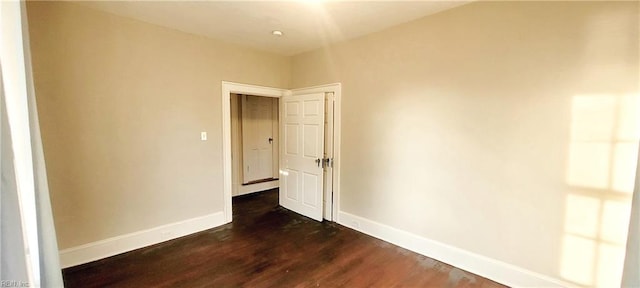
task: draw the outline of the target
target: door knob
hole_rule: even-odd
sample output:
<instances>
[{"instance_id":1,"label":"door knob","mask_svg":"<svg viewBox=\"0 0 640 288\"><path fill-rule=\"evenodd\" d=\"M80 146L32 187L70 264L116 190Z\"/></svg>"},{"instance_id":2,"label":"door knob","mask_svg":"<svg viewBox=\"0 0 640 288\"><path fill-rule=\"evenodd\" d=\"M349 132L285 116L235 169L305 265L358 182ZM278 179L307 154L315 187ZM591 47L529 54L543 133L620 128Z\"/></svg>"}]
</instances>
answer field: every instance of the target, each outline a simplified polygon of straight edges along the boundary
<instances>
[{"instance_id":1,"label":"door knob","mask_svg":"<svg viewBox=\"0 0 640 288\"><path fill-rule=\"evenodd\" d=\"M268 140L270 144L273 142L273 138L269 137Z\"/></svg>"},{"instance_id":2,"label":"door knob","mask_svg":"<svg viewBox=\"0 0 640 288\"><path fill-rule=\"evenodd\" d=\"M318 159L315 160L316 163L319 168L320 166L320 164L322 160L318 158Z\"/></svg>"}]
</instances>

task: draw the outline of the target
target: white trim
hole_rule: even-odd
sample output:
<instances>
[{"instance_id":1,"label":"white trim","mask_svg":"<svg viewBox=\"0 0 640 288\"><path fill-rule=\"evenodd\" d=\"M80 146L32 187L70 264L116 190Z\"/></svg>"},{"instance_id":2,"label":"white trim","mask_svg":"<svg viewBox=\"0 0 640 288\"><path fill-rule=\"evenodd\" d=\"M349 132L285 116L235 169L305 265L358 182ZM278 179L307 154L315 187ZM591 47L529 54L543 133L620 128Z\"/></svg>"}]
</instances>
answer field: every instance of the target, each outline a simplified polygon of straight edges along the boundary
<instances>
[{"instance_id":1,"label":"white trim","mask_svg":"<svg viewBox=\"0 0 640 288\"><path fill-rule=\"evenodd\" d=\"M334 120L335 97L333 92L325 93L325 122L326 124L324 133L325 137L325 143L329 142L329 145L325 145L324 152L326 158L333 159L333 146L334 128L333 130ZM333 211L333 168L332 168L329 161L327 167L325 167L323 193L325 193L323 200L324 201L323 214L324 219L334 222ZM325 204L330 202L330 205Z\"/></svg>"},{"instance_id":2,"label":"white trim","mask_svg":"<svg viewBox=\"0 0 640 288\"><path fill-rule=\"evenodd\" d=\"M232 171L231 148L231 113L230 102L232 93L243 94L247 94L259 96L274 97L278 98L284 95L288 90L276 88L237 83L232 82L222 81L222 93L221 97L222 105L222 137L223 141L222 145L223 185L224 213L225 224L232 221Z\"/></svg>"},{"instance_id":3,"label":"white trim","mask_svg":"<svg viewBox=\"0 0 640 288\"><path fill-rule=\"evenodd\" d=\"M90 262L159 243L223 225L225 222L223 211L207 215L173 223L110 238L78 246L66 249L60 251L60 259L62 268L65 268Z\"/></svg>"},{"instance_id":4,"label":"white trim","mask_svg":"<svg viewBox=\"0 0 640 288\"><path fill-rule=\"evenodd\" d=\"M332 83L334 84L329 84L291 90L290 93L295 94L325 93L330 92L334 92L334 102L335 100L333 131L334 136L333 141L333 156L334 160L333 175L333 192L332 217L335 222L338 217L338 211L340 211L340 162L341 158L340 154L341 132L341 83Z\"/></svg>"},{"instance_id":5,"label":"white trim","mask_svg":"<svg viewBox=\"0 0 640 288\"><path fill-rule=\"evenodd\" d=\"M412 251L448 264L475 274L512 287L574 287L575 285L537 273L500 261L477 254L426 238L383 224L341 211L338 216L338 223L353 229Z\"/></svg>"},{"instance_id":6,"label":"white trim","mask_svg":"<svg viewBox=\"0 0 640 288\"><path fill-rule=\"evenodd\" d=\"M253 193L267 190L274 189L279 187L279 180L275 180L271 181L247 185L244 185L240 184L238 188L238 192L235 196L239 196Z\"/></svg>"},{"instance_id":7,"label":"white trim","mask_svg":"<svg viewBox=\"0 0 640 288\"><path fill-rule=\"evenodd\" d=\"M332 92L336 92L333 90L341 88L341 83L332 83L330 84L326 84L308 87L307 87L292 89L290 91L295 94L302 94L315 93Z\"/></svg>"},{"instance_id":8,"label":"white trim","mask_svg":"<svg viewBox=\"0 0 640 288\"><path fill-rule=\"evenodd\" d=\"M0 61L2 65L0 74L3 84L1 93L4 93L5 108L11 141L11 148L13 152L13 166L20 216L19 220L21 228L27 276L30 284L38 288L41 282L40 249L34 172L34 168L29 111L29 85L30 69L28 56L29 51L25 51L28 39L23 39L27 35L24 31L27 27L27 22L24 3L17 1L1 1L0 6L0 43Z\"/></svg>"}]
</instances>

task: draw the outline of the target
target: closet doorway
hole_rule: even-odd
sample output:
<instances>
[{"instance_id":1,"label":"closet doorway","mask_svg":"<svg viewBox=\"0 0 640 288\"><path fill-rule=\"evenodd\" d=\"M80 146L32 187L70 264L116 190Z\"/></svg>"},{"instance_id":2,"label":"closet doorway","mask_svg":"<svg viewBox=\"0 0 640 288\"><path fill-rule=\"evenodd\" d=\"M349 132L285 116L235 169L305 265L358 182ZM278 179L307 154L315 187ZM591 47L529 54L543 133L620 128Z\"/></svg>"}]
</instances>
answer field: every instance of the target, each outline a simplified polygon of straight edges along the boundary
<instances>
[{"instance_id":1,"label":"closet doorway","mask_svg":"<svg viewBox=\"0 0 640 288\"><path fill-rule=\"evenodd\" d=\"M278 160L279 156L279 137L278 106L279 98L232 93L230 106L231 126L232 190L232 195L237 196L270 189L277 188L279 184L278 180L279 172Z\"/></svg>"}]
</instances>

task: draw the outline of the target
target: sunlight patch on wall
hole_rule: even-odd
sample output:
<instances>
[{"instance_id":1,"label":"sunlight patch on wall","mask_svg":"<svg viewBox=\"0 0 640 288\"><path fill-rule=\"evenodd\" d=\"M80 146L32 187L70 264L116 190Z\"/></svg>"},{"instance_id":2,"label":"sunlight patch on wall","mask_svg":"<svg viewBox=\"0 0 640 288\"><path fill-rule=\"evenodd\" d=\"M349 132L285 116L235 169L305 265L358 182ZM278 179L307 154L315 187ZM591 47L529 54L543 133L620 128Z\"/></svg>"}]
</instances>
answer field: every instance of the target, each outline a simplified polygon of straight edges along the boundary
<instances>
[{"instance_id":1,"label":"sunlight patch on wall","mask_svg":"<svg viewBox=\"0 0 640 288\"><path fill-rule=\"evenodd\" d=\"M572 104L572 114L571 137L573 141L609 141L613 134L613 130L616 119L616 97L609 95L589 95L585 96L574 96Z\"/></svg>"},{"instance_id":2,"label":"sunlight patch on wall","mask_svg":"<svg viewBox=\"0 0 640 288\"><path fill-rule=\"evenodd\" d=\"M563 250L561 268L561 275L568 280L584 285L588 285L592 283L593 268L593 264L595 260L595 251L596 245L595 241L571 235L565 235L563 242Z\"/></svg>"},{"instance_id":3,"label":"sunlight patch on wall","mask_svg":"<svg viewBox=\"0 0 640 288\"><path fill-rule=\"evenodd\" d=\"M625 249L619 245L616 245L603 243L598 245L599 248L598 253L599 261L597 262L596 287L620 287L622 275L625 253Z\"/></svg>"},{"instance_id":4,"label":"sunlight patch on wall","mask_svg":"<svg viewBox=\"0 0 640 288\"><path fill-rule=\"evenodd\" d=\"M569 194L567 197L565 224L565 231L577 235L585 237L596 237L598 228L598 216L600 208L600 201L591 197Z\"/></svg>"},{"instance_id":5,"label":"sunlight patch on wall","mask_svg":"<svg viewBox=\"0 0 640 288\"><path fill-rule=\"evenodd\" d=\"M611 176L612 186L611 188L616 191L632 194L633 193L635 178L635 172L638 156L638 143L616 143L614 146L613 164Z\"/></svg>"},{"instance_id":6,"label":"sunlight patch on wall","mask_svg":"<svg viewBox=\"0 0 640 288\"><path fill-rule=\"evenodd\" d=\"M566 199L563 248L560 266L562 277L579 285L602 287L615 287L620 285L631 206L631 197L634 185L640 135L640 97L633 95L580 95L574 97L572 103L571 136L566 177L566 182L572 188Z\"/></svg>"},{"instance_id":7,"label":"sunlight patch on wall","mask_svg":"<svg viewBox=\"0 0 640 288\"><path fill-rule=\"evenodd\" d=\"M604 241L619 245L623 245L626 243L626 239L629 226L628 227L631 208L629 201L622 201L608 200L604 202L602 211L600 233L600 238Z\"/></svg>"},{"instance_id":8,"label":"sunlight patch on wall","mask_svg":"<svg viewBox=\"0 0 640 288\"><path fill-rule=\"evenodd\" d=\"M595 188L603 189L607 187L609 181L610 159L611 149L611 145L604 143L588 143L571 143L569 153L569 164L570 168L567 177L567 183L572 186Z\"/></svg>"}]
</instances>

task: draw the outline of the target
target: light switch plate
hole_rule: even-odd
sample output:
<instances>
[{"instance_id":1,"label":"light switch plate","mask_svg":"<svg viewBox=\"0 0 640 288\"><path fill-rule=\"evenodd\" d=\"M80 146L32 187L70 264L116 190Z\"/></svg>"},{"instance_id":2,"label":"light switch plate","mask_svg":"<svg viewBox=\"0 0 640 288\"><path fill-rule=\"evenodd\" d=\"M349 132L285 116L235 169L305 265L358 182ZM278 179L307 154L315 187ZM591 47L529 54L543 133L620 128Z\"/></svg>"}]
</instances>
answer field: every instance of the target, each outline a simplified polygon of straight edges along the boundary
<instances>
[{"instance_id":1,"label":"light switch plate","mask_svg":"<svg viewBox=\"0 0 640 288\"><path fill-rule=\"evenodd\" d=\"M207 139L207 132L201 132L201 139L202 141L206 141Z\"/></svg>"}]
</instances>

